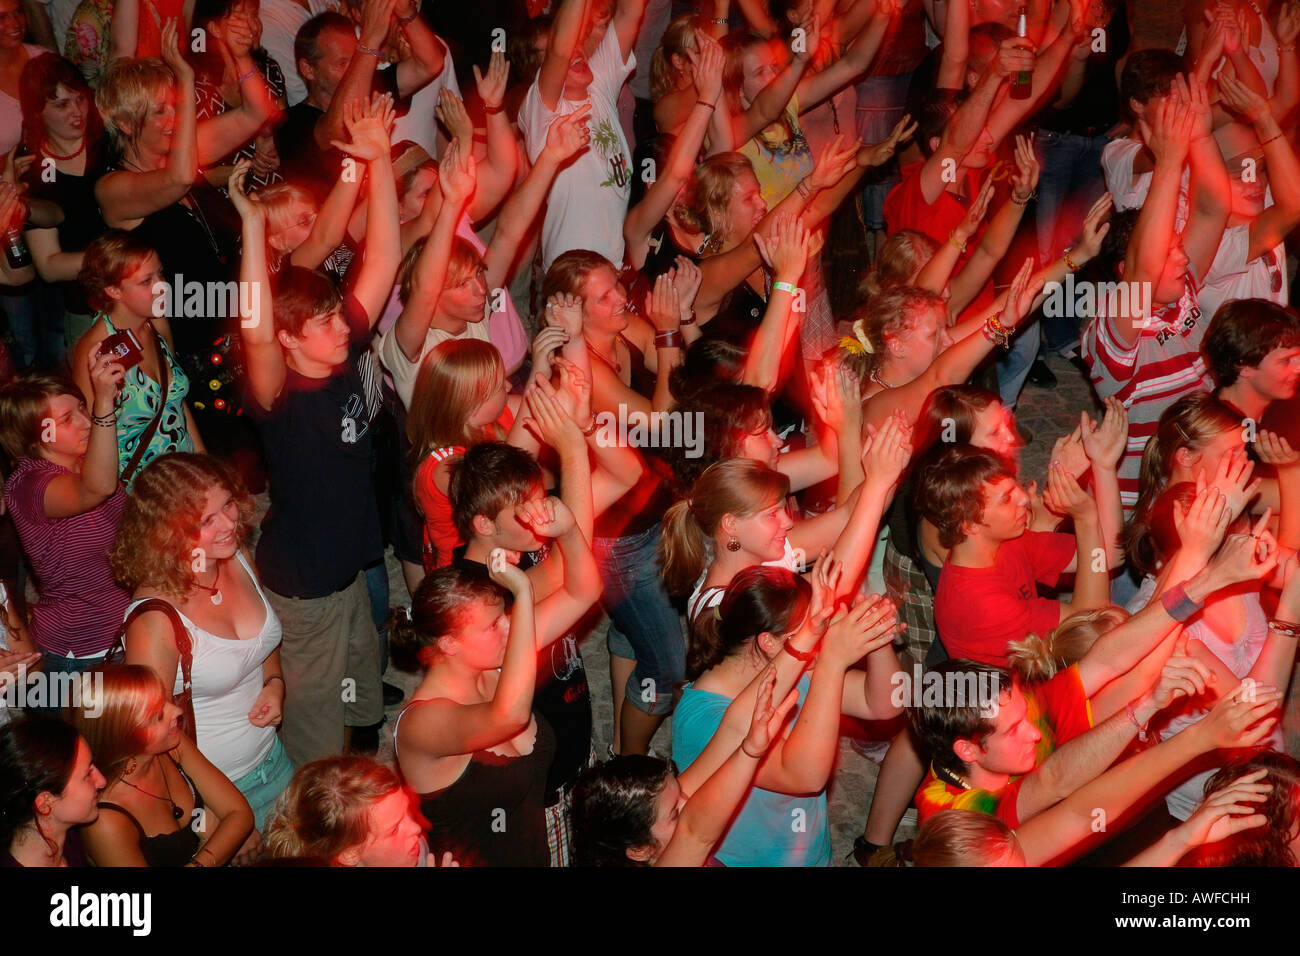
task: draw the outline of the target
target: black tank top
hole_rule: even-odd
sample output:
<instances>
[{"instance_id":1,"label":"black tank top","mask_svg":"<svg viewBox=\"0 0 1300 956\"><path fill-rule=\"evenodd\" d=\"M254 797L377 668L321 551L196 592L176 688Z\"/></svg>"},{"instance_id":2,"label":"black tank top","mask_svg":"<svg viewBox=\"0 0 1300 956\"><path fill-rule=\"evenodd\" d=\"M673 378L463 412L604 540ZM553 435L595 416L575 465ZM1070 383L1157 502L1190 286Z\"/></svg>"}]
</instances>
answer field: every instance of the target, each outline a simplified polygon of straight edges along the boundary
<instances>
[{"instance_id":1,"label":"black tank top","mask_svg":"<svg viewBox=\"0 0 1300 956\"><path fill-rule=\"evenodd\" d=\"M179 829L172 832L148 836L139 822L128 810L114 803L100 802L97 807L119 812L127 817L138 831L140 849L149 867L182 867L189 863L201 845L201 840L194 827L178 822ZM181 775L192 795L196 812L204 809L204 803L192 781L176 761L168 755L169 759Z\"/></svg>"},{"instance_id":2,"label":"black tank top","mask_svg":"<svg viewBox=\"0 0 1300 956\"><path fill-rule=\"evenodd\" d=\"M476 751L458 780L440 791L418 794L421 811L429 822L428 842L435 856L450 851L461 865L504 867L547 867L550 861L545 816L546 778L556 750L556 741L548 721L536 712L537 736L531 754L509 758L484 750ZM394 741L405 711L422 702L414 700L398 717L394 727Z\"/></svg>"}]
</instances>

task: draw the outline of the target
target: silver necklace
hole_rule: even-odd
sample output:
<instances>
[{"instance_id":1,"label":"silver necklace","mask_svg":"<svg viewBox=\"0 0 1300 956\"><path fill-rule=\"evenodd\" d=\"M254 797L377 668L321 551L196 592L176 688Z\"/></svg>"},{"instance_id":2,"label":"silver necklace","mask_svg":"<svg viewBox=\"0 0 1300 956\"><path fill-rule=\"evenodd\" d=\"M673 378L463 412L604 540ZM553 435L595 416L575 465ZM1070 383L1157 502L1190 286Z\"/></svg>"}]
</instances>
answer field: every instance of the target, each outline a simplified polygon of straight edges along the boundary
<instances>
[{"instance_id":1,"label":"silver necklace","mask_svg":"<svg viewBox=\"0 0 1300 956\"><path fill-rule=\"evenodd\" d=\"M879 385L885 389L892 389L894 386L884 381L880 376L878 368L873 368L869 376L869 380Z\"/></svg>"}]
</instances>

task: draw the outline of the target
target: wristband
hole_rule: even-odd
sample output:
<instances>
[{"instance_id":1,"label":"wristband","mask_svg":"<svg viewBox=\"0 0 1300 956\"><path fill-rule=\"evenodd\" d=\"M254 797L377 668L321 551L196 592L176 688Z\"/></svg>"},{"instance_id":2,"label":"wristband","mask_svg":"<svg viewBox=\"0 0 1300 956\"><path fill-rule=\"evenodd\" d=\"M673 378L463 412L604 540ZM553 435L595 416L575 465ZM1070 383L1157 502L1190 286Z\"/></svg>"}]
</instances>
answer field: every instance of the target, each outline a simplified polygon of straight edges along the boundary
<instances>
[{"instance_id":1,"label":"wristband","mask_svg":"<svg viewBox=\"0 0 1300 956\"><path fill-rule=\"evenodd\" d=\"M782 646L782 650L800 662L807 663L812 662L816 655L816 646L807 651L799 651L792 646L791 640L786 640Z\"/></svg>"},{"instance_id":2,"label":"wristband","mask_svg":"<svg viewBox=\"0 0 1300 956\"><path fill-rule=\"evenodd\" d=\"M1261 142L1261 147L1265 146L1274 141L1282 137L1283 133L1280 131L1275 134L1267 139Z\"/></svg>"},{"instance_id":3,"label":"wristband","mask_svg":"<svg viewBox=\"0 0 1300 956\"><path fill-rule=\"evenodd\" d=\"M247 72L238 76L237 82L240 84L246 80L256 75L258 71L256 67Z\"/></svg>"},{"instance_id":4,"label":"wristband","mask_svg":"<svg viewBox=\"0 0 1300 956\"><path fill-rule=\"evenodd\" d=\"M1133 706L1130 702L1126 707L1126 712L1129 719L1137 729L1137 736L1140 741L1147 742L1148 738L1146 726L1138 723Z\"/></svg>"},{"instance_id":5,"label":"wristband","mask_svg":"<svg viewBox=\"0 0 1300 956\"><path fill-rule=\"evenodd\" d=\"M108 415L102 416L92 415L92 423L97 426L104 427L116 427L117 421L115 412Z\"/></svg>"},{"instance_id":6,"label":"wristband","mask_svg":"<svg viewBox=\"0 0 1300 956\"><path fill-rule=\"evenodd\" d=\"M793 296L797 293L798 289L794 284L787 282L778 280L773 282L772 288L774 292L778 291L785 292Z\"/></svg>"},{"instance_id":7,"label":"wristband","mask_svg":"<svg viewBox=\"0 0 1300 956\"><path fill-rule=\"evenodd\" d=\"M582 435L585 437L591 437L595 432L597 428L597 417L594 413L588 426L582 430Z\"/></svg>"},{"instance_id":8,"label":"wristband","mask_svg":"<svg viewBox=\"0 0 1300 956\"><path fill-rule=\"evenodd\" d=\"M796 185L796 190L803 199L809 200L812 194L812 190L802 178Z\"/></svg>"},{"instance_id":9,"label":"wristband","mask_svg":"<svg viewBox=\"0 0 1300 956\"><path fill-rule=\"evenodd\" d=\"M1268 628L1281 636L1293 639L1300 639L1300 625L1275 619L1269 619L1268 624Z\"/></svg>"},{"instance_id":10,"label":"wristband","mask_svg":"<svg viewBox=\"0 0 1300 956\"><path fill-rule=\"evenodd\" d=\"M672 348L681 349L684 347L684 341L681 332L677 329L667 331L657 332L654 338L654 344L656 349L668 349Z\"/></svg>"},{"instance_id":11,"label":"wristband","mask_svg":"<svg viewBox=\"0 0 1300 956\"><path fill-rule=\"evenodd\" d=\"M705 106L711 110L716 110L716 104L705 101L702 99L697 99L696 105L701 105Z\"/></svg>"},{"instance_id":12,"label":"wristband","mask_svg":"<svg viewBox=\"0 0 1300 956\"><path fill-rule=\"evenodd\" d=\"M965 241L958 242L955 237L955 233L950 233L947 241L960 251L959 252L964 254L967 249L967 242Z\"/></svg>"},{"instance_id":13,"label":"wristband","mask_svg":"<svg viewBox=\"0 0 1300 956\"><path fill-rule=\"evenodd\" d=\"M384 54L379 50L373 49L365 45L358 41L356 45L357 49L380 60L384 60Z\"/></svg>"},{"instance_id":14,"label":"wristband","mask_svg":"<svg viewBox=\"0 0 1300 956\"><path fill-rule=\"evenodd\" d=\"M742 742L739 748L744 755L752 759L758 760L763 758L764 754L752 754L745 748Z\"/></svg>"},{"instance_id":15,"label":"wristband","mask_svg":"<svg viewBox=\"0 0 1300 956\"><path fill-rule=\"evenodd\" d=\"M683 327L696 324L697 318L695 311L692 309L687 317L680 320L679 325Z\"/></svg>"},{"instance_id":16,"label":"wristband","mask_svg":"<svg viewBox=\"0 0 1300 956\"><path fill-rule=\"evenodd\" d=\"M1184 623L1201 610L1204 606L1193 601L1187 596L1185 583L1180 583L1161 596L1162 604L1169 615L1177 622Z\"/></svg>"},{"instance_id":17,"label":"wristband","mask_svg":"<svg viewBox=\"0 0 1300 956\"><path fill-rule=\"evenodd\" d=\"M484 112L490 115L495 115L503 112L505 108L504 103L499 103L494 107L490 107L483 103Z\"/></svg>"},{"instance_id":18,"label":"wristband","mask_svg":"<svg viewBox=\"0 0 1300 956\"><path fill-rule=\"evenodd\" d=\"M485 145L488 143L488 138L486 134L482 134L476 131L472 137L472 142L477 143L481 143Z\"/></svg>"},{"instance_id":19,"label":"wristband","mask_svg":"<svg viewBox=\"0 0 1300 956\"><path fill-rule=\"evenodd\" d=\"M271 675L264 680L263 687L264 688L269 685L270 682L276 680L280 680L283 684L284 682L282 675Z\"/></svg>"}]
</instances>

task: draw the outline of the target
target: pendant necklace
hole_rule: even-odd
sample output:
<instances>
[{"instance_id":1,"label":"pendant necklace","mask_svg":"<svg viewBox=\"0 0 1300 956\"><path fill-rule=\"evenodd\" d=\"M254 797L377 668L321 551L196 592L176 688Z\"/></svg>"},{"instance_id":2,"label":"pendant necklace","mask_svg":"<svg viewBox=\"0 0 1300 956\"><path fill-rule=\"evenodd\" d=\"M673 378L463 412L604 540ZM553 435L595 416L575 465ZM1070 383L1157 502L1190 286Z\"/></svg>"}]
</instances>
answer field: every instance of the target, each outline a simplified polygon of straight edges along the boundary
<instances>
[{"instance_id":1,"label":"pendant necklace","mask_svg":"<svg viewBox=\"0 0 1300 956\"><path fill-rule=\"evenodd\" d=\"M220 573L220 566L219 564L216 575L214 578L214 586L210 587L199 583L196 579L195 586L210 593L209 601L215 606L221 605L223 601L223 597L220 589L218 585Z\"/></svg>"},{"instance_id":2,"label":"pendant necklace","mask_svg":"<svg viewBox=\"0 0 1300 956\"><path fill-rule=\"evenodd\" d=\"M180 807L176 805L171 795L170 790L166 777L165 768L163 768L163 783L167 793L167 797L162 797L147 791L123 777L121 781L141 793L154 799L169 803L171 807L171 812L174 819L178 821L183 817L184 813Z\"/></svg>"}]
</instances>

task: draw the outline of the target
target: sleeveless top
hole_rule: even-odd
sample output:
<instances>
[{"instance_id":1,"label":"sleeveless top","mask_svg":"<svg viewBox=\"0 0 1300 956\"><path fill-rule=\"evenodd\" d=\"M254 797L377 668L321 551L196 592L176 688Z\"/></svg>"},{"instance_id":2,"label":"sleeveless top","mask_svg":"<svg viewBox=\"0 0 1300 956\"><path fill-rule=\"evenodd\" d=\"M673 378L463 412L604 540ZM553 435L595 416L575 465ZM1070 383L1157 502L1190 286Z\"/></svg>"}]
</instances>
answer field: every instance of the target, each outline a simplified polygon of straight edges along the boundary
<instances>
[{"instance_id":1,"label":"sleeveless top","mask_svg":"<svg viewBox=\"0 0 1300 956\"><path fill-rule=\"evenodd\" d=\"M201 840L195 829L186 822L177 821L178 829L170 832L148 836L135 816L119 805L109 802L100 802L96 805L101 809L114 810L126 816L138 831L140 851L150 867L184 867L200 848ZM190 778L175 760L168 756L190 790L196 814L204 808L204 801Z\"/></svg>"},{"instance_id":2,"label":"sleeveless top","mask_svg":"<svg viewBox=\"0 0 1300 956\"><path fill-rule=\"evenodd\" d=\"M192 452L196 449L188 430L184 402L189 386L189 379L178 363L165 339L151 329L137 334L143 348L148 348L147 336L153 333L161 360L167 363L170 380L167 395L163 399L159 382L144 373L141 363L126 371L123 386L116 400L119 473L125 469L134 455L137 445L155 414L160 400L166 404L159 424L132 478L149 463L162 455L174 452ZM107 313L99 313L110 335L118 332Z\"/></svg>"},{"instance_id":3,"label":"sleeveless top","mask_svg":"<svg viewBox=\"0 0 1300 956\"><path fill-rule=\"evenodd\" d=\"M485 750L476 751L458 779L443 790L418 794L421 811L430 824L428 833L430 849L437 857L450 850L461 865L511 867L547 867L550 859L545 814L546 777L557 746L553 731L544 717L535 713L537 732L532 753L510 758ZM397 717L393 729L395 755L401 719L409 709L423 702L413 700Z\"/></svg>"},{"instance_id":4,"label":"sleeveless top","mask_svg":"<svg viewBox=\"0 0 1300 956\"><path fill-rule=\"evenodd\" d=\"M719 606L726 592L727 587L716 587L704 588L703 585L712 562L712 558L698 580L687 604L687 622L692 625L703 612ZM797 556L787 537L784 546L785 550L781 558L766 562L762 562L763 566L784 568L797 574L802 572Z\"/></svg>"},{"instance_id":5,"label":"sleeveless top","mask_svg":"<svg viewBox=\"0 0 1300 956\"><path fill-rule=\"evenodd\" d=\"M454 523L450 499L438 487L435 480L436 467L447 459L464 454L467 448L463 445L436 447L417 468L414 485L415 496L423 518L423 562L426 572L451 563L454 550L464 542ZM508 404L495 422L507 434L514 424L514 415Z\"/></svg>"},{"instance_id":6,"label":"sleeveless top","mask_svg":"<svg viewBox=\"0 0 1300 956\"><path fill-rule=\"evenodd\" d=\"M265 612L264 624L256 636L242 640L225 638L205 630L177 611L190 636L193 652L191 673L197 744L202 753L231 780L235 781L251 772L267 757L276 740L275 726L256 727L247 718L263 688L262 664L281 643L282 626L243 553L237 552L239 563L255 587ZM179 693L184 689L179 661L172 693ZM130 603L127 614L142 601Z\"/></svg>"},{"instance_id":7,"label":"sleeveless top","mask_svg":"<svg viewBox=\"0 0 1300 956\"><path fill-rule=\"evenodd\" d=\"M1244 679L1256 663L1268 637L1267 616L1260 603L1258 592L1241 595L1246 607L1246 621L1244 630L1233 642L1224 641L1202 618L1185 625L1184 630L1188 638L1202 642L1228 669L1237 679ZM1169 813L1184 821L1194 813L1203 796L1205 783L1218 767L1217 763L1209 769L1194 775L1166 794L1166 802ZM1163 740L1178 733L1207 716L1208 709L1186 707L1175 704L1171 711L1174 715L1159 730ZM1127 606L1141 608L1148 603L1155 591L1156 579L1148 574L1137 594ZM1280 722L1260 744L1274 751L1285 752Z\"/></svg>"}]
</instances>

